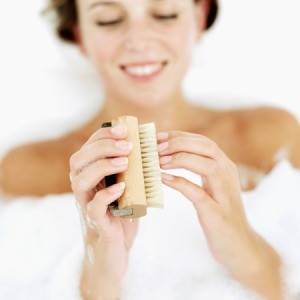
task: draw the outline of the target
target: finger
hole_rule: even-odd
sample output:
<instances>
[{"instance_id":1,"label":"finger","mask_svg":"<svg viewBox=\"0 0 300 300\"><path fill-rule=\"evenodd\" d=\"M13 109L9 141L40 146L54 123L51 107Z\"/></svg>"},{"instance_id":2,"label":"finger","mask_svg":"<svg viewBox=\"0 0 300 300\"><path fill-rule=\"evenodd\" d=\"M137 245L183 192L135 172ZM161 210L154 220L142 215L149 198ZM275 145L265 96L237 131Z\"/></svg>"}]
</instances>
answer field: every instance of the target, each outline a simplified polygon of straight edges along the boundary
<instances>
[{"instance_id":1,"label":"finger","mask_svg":"<svg viewBox=\"0 0 300 300\"><path fill-rule=\"evenodd\" d=\"M84 148L73 154L70 159L70 167L73 177L80 172L86 167L92 163L98 160L108 157L115 157L128 155L132 149L133 144L124 140L102 139L89 144Z\"/></svg>"},{"instance_id":2,"label":"finger","mask_svg":"<svg viewBox=\"0 0 300 300\"><path fill-rule=\"evenodd\" d=\"M161 132L157 133L157 138L158 142L164 141L168 139L170 139L176 137L182 136L191 137L206 137L202 135L189 132L179 131L171 130L173 131L169 131Z\"/></svg>"},{"instance_id":3,"label":"finger","mask_svg":"<svg viewBox=\"0 0 300 300\"><path fill-rule=\"evenodd\" d=\"M216 214L220 211L220 209L217 202L209 196L204 189L197 185L191 182L185 178L164 173L162 173L162 179L163 183L172 188L182 193L185 197L191 201L196 210L198 215L201 220L206 217L206 219L209 215Z\"/></svg>"},{"instance_id":4,"label":"finger","mask_svg":"<svg viewBox=\"0 0 300 300\"><path fill-rule=\"evenodd\" d=\"M221 169L217 162L213 159L197 155L183 152L175 153L176 154L160 157L160 167L165 170L174 169L178 169L182 168L190 171L202 177L202 180L205 180L205 184L204 187L211 197L216 198L216 191L220 191L222 187L223 174Z\"/></svg>"},{"instance_id":5,"label":"finger","mask_svg":"<svg viewBox=\"0 0 300 300\"><path fill-rule=\"evenodd\" d=\"M229 209L230 205L230 197L227 195L233 195L233 190L235 189L238 179L235 177L233 172L228 167L224 168L225 163L221 164L213 159L193 154L182 152L169 156L165 156L160 158L161 168L165 170L172 169L178 169L182 168L190 171L201 176L202 180L202 185L205 190L213 199L222 204L225 208Z\"/></svg>"},{"instance_id":6,"label":"finger","mask_svg":"<svg viewBox=\"0 0 300 300\"><path fill-rule=\"evenodd\" d=\"M112 127L106 127L100 128L90 136L90 137L87 141L82 147L84 147L89 144L101 139L105 139L109 138L116 139L124 139L127 137L127 133L128 129L126 125L120 124L117 125Z\"/></svg>"},{"instance_id":7,"label":"finger","mask_svg":"<svg viewBox=\"0 0 300 300\"><path fill-rule=\"evenodd\" d=\"M179 152L186 152L204 156L207 157L212 158L216 160L221 160L223 156L221 150L215 142L203 136L195 135L196 136L181 135L179 136L175 136L162 143L158 144L158 148L159 156L167 155Z\"/></svg>"},{"instance_id":8,"label":"finger","mask_svg":"<svg viewBox=\"0 0 300 300\"><path fill-rule=\"evenodd\" d=\"M159 132L161 133L157 133L156 138L157 136L157 142L160 143L167 140L169 137L169 133L167 132Z\"/></svg>"},{"instance_id":9,"label":"finger","mask_svg":"<svg viewBox=\"0 0 300 300\"><path fill-rule=\"evenodd\" d=\"M92 200L87 204L87 218L88 224L91 228L96 229L100 229L104 232L109 224L109 219L107 214L107 210L109 205L120 197L123 193L125 188L125 182L120 182L102 190L98 192Z\"/></svg>"},{"instance_id":10,"label":"finger","mask_svg":"<svg viewBox=\"0 0 300 300\"><path fill-rule=\"evenodd\" d=\"M82 206L85 206L89 200L93 198L95 194L94 189L99 182L106 176L123 172L127 169L128 165L128 157L116 157L118 158L106 159L102 159L92 164L86 168L74 178L71 184L74 193L77 199Z\"/></svg>"},{"instance_id":11,"label":"finger","mask_svg":"<svg viewBox=\"0 0 300 300\"><path fill-rule=\"evenodd\" d=\"M163 156L159 158L160 164L161 169L172 169L183 168L201 176L207 177L211 177L211 176L215 177L220 175L222 171L221 168L215 160L210 158L199 155L183 152L170 155Z\"/></svg>"}]
</instances>

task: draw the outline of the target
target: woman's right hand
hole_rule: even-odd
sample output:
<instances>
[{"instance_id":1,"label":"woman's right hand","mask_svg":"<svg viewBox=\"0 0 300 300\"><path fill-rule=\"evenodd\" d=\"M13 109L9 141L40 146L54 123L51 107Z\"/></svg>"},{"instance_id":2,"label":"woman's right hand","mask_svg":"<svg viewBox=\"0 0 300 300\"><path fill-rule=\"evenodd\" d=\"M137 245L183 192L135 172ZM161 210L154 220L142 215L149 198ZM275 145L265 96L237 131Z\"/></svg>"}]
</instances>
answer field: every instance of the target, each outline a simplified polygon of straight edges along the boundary
<instances>
[{"instance_id":1,"label":"woman's right hand","mask_svg":"<svg viewBox=\"0 0 300 300\"><path fill-rule=\"evenodd\" d=\"M122 125L118 125L114 127L102 128L95 132L79 151L73 154L70 160L70 176L72 189L76 198L78 207L81 217L85 246L85 255L81 285L81 289L84 299L109 299L114 297L118 297L119 288L127 269L129 253L137 233L138 227L138 219L132 220L111 215L108 206L110 204L122 195L124 191L124 183L115 184L109 187L105 187L104 177L110 175L122 172L126 170L128 166L128 156L132 148L132 144L125 141L127 134L127 127Z\"/></svg>"}]
</instances>

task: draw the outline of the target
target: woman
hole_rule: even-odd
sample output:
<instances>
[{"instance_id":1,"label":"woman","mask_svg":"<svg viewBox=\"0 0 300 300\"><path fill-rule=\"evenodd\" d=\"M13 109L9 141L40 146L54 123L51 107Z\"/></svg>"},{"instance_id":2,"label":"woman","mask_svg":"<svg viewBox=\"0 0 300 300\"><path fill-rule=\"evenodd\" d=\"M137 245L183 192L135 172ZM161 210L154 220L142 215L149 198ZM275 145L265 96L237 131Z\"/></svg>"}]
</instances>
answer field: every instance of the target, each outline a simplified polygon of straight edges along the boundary
<instances>
[{"instance_id":1,"label":"woman","mask_svg":"<svg viewBox=\"0 0 300 300\"><path fill-rule=\"evenodd\" d=\"M1 187L7 193L40 195L73 191L86 229L84 235L86 248L81 285L81 291L84 299L117 299L122 281L127 269L129 254L138 230L138 220L131 221L110 215L107 206L121 195L125 188L123 183L96 190L95 186L107 175L122 172L127 168L127 157L131 150L131 145L125 141L127 129L121 126L99 129L100 124L121 115L136 115L140 123L155 122L159 133L157 137L161 169L185 168L202 177L203 187L194 184L184 178L163 174L163 183L179 191L193 204L213 256L239 283L269 299L282 299L280 279L280 259L276 252L249 226L240 199L240 187L238 167L250 169L245 188L255 187L257 174L269 172L275 164L277 152L284 149L294 166L300 167L300 134L299 125L293 117L284 111L272 108L260 108L248 110L218 111L188 104L181 91L181 82L189 66L193 49L204 33L213 23L217 10L217 3L212 0L160 0L122 0L112 1L94 0L60 1L52 0L52 7L58 14L57 32L61 38L77 45L95 67L101 79L105 94L104 105L97 117L80 129L58 140L24 146L12 151L3 159L1 169L2 174ZM92 251L94 264L88 258ZM17 186L14 178L18 178Z\"/></svg>"}]
</instances>

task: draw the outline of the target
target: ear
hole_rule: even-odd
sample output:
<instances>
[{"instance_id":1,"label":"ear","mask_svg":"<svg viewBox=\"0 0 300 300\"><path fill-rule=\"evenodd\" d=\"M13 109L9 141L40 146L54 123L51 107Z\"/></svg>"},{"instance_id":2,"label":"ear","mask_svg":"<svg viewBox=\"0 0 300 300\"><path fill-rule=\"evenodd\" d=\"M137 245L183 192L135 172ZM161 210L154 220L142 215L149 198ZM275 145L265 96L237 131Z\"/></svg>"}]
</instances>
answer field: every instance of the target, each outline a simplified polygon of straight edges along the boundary
<instances>
[{"instance_id":1,"label":"ear","mask_svg":"<svg viewBox=\"0 0 300 300\"><path fill-rule=\"evenodd\" d=\"M207 20L210 9L210 5L208 0L196 0L194 6L195 4L195 15L197 27L197 41L198 41L207 27Z\"/></svg>"},{"instance_id":2,"label":"ear","mask_svg":"<svg viewBox=\"0 0 300 300\"><path fill-rule=\"evenodd\" d=\"M72 27L72 33L73 31L75 46L76 44L79 48L81 53L85 56L86 56L86 51L84 45L83 46L82 35L78 24L74 24Z\"/></svg>"}]
</instances>

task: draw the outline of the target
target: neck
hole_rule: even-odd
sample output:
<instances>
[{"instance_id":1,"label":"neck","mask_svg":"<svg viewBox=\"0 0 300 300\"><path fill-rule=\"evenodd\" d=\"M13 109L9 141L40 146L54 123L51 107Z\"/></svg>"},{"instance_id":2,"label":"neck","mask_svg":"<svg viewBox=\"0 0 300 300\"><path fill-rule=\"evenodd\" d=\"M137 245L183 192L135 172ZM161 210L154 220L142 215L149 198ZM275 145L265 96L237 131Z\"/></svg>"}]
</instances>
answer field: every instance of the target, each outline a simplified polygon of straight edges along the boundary
<instances>
[{"instance_id":1,"label":"neck","mask_svg":"<svg viewBox=\"0 0 300 300\"><path fill-rule=\"evenodd\" d=\"M185 101L181 93L179 93L173 98L169 100L171 101L166 101L158 106L150 107L142 107L138 105L129 104L123 101L107 98L101 111L97 118L97 119L102 121L106 121L114 119L119 116L126 115L130 115L135 116L139 119L139 124L142 124L151 122L155 122L157 131L164 131L172 129L179 129L183 130L186 129L189 118L189 114L192 110L192 106Z\"/></svg>"}]
</instances>

